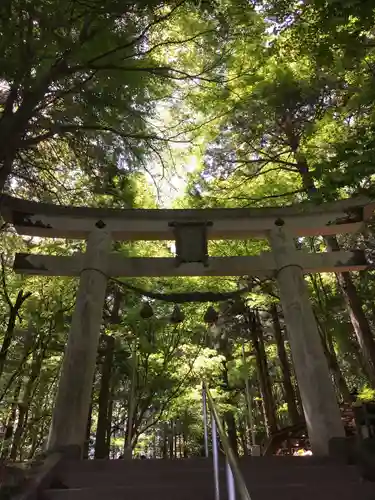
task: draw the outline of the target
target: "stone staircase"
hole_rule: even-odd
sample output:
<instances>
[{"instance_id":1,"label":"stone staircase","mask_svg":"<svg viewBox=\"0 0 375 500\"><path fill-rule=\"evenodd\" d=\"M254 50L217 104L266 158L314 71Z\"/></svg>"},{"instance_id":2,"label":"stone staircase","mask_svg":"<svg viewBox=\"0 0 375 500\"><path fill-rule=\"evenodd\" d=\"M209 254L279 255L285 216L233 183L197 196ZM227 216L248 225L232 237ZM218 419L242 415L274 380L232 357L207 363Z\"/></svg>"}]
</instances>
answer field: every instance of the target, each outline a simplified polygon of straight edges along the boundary
<instances>
[{"instance_id":1,"label":"stone staircase","mask_svg":"<svg viewBox=\"0 0 375 500\"><path fill-rule=\"evenodd\" d=\"M40 498L44 500L214 500L214 490L212 464L211 459L198 458L175 460L134 460L130 461L116 460L65 460L58 465L55 475L59 480L54 487L43 491ZM240 459L240 466L252 500L354 500L375 500L375 483L361 481L357 467L336 463L331 460L312 457L280 457L248 457ZM226 500L225 466L223 461L220 465L221 487L221 500Z\"/></svg>"}]
</instances>

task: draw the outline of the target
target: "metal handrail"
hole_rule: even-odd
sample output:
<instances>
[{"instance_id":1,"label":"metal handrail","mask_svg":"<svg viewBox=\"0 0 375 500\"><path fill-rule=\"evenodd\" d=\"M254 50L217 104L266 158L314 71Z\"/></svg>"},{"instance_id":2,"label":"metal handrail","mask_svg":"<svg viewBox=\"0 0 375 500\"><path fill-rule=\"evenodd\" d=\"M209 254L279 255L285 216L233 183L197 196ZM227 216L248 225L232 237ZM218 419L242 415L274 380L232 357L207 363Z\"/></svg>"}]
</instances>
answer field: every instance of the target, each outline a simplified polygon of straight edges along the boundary
<instances>
[{"instance_id":1,"label":"metal handrail","mask_svg":"<svg viewBox=\"0 0 375 500\"><path fill-rule=\"evenodd\" d=\"M209 408L215 424L230 468L233 475L234 481L241 500L251 500L251 498L244 479L239 466L238 460L231 446L220 417L219 416L216 406L208 387L206 383L203 383Z\"/></svg>"}]
</instances>

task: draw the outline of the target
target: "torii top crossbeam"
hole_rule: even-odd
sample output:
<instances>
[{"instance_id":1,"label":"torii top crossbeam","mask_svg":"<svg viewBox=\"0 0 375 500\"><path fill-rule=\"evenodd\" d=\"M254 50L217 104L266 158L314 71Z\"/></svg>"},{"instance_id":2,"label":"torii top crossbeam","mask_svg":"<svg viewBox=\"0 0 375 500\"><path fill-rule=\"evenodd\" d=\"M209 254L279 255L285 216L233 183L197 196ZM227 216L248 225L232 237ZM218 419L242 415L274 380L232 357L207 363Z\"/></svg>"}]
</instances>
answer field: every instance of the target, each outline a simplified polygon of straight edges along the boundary
<instances>
[{"instance_id":1,"label":"torii top crossbeam","mask_svg":"<svg viewBox=\"0 0 375 500\"><path fill-rule=\"evenodd\" d=\"M375 202L367 198L359 197L321 205L301 204L277 208L203 209L116 209L59 206L51 204L31 202L3 195L1 196L0 211L5 221L13 224L19 234L43 237L54 237L78 239L86 238L95 227L106 227L113 239L133 241L138 240L174 240L173 225L189 223L207 223L207 239L243 239L266 236L268 231L275 227L275 222L280 220L285 227L296 236L324 235L355 232L362 229L363 223L371 217L375 209Z\"/></svg>"}]
</instances>

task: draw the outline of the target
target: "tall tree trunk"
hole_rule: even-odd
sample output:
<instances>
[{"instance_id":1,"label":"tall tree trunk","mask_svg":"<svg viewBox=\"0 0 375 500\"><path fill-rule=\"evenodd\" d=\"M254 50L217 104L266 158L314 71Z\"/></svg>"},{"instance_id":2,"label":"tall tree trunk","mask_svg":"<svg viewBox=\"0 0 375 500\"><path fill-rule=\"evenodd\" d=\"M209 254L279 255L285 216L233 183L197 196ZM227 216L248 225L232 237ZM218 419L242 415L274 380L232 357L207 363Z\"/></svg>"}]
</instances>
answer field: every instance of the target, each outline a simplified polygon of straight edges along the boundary
<instances>
[{"instance_id":1,"label":"tall tree trunk","mask_svg":"<svg viewBox=\"0 0 375 500\"><path fill-rule=\"evenodd\" d=\"M178 435L178 446L179 458L181 459L183 455L183 449L182 440L182 436L181 429Z\"/></svg>"},{"instance_id":2,"label":"tall tree trunk","mask_svg":"<svg viewBox=\"0 0 375 500\"><path fill-rule=\"evenodd\" d=\"M221 337L220 348L220 353L225 356L225 360L223 363L223 368L222 372L223 384L228 394L227 403L233 406L232 395L229 380L228 368L228 364L233 358L229 344L227 335L223 334ZM229 442L235 454L238 455L238 443L237 436L236 423L234 415L232 411L229 410L224 413L224 421L226 425Z\"/></svg>"},{"instance_id":3,"label":"tall tree trunk","mask_svg":"<svg viewBox=\"0 0 375 500\"><path fill-rule=\"evenodd\" d=\"M283 381L286 403L287 401L288 411L292 424L296 424L301 421L301 417L299 414L296 402L296 395L293 387L288 359L285 347L283 335L281 328L276 304L272 304L271 309L271 314L273 325L273 329L277 347L283 377Z\"/></svg>"},{"instance_id":4,"label":"tall tree trunk","mask_svg":"<svg viewBox=\"0 0 375 500\"><path fill-rule=\"evenodd\" d=\"M363 375L369 380L371 379L370 375L368 372L368 367L362 354L356 336L349 342L348 349L349 353L346 353L345 359L349 363L352 373L355 374L359 377ZM348 329L348 337L350 337L352 333L352 328Z\"/></svg>"},{"instance_id":5,"label":"tall tree trunk","mask_svg":"<svg viewBox=\"0 0 375 500\"><path fill-rule=\"evenodd\" d=\"M320 321L316 313L314 312L325 355L327 359L328 365L335 382L337 388L341 394L344 401L350 403L352 400L349 389L340 367L336 353L331 332ZM320 281L320 287L319 287L316 275L311 275L311 280L317 299L318 306L325 319L328 301L323 282L319 273L318 277ZM324 299L320 296L322 291Z\"/></svg>"},{"instance_id":6,"label":"tall tree trunk","mask_svg":"<svg viewBox=\"0 0 375 500\"><path fill-rule=\"evenodd\" d=\"M0 158L0 196L2 192L3 192L8 179L12 173L12 169L13 161L15 154L10 154L8 155L1 155Z\"/></svg>"},{"instance_id":7,"label":"tall tree trunk","mask_svg":"<svg viewBox=\"0 0 375 500\"><path fill-rule=\"evenodd\" d=\"M351 395L345 379L341 371L334 348L333 344L332 339L328 340L329 333L325 331L318 318L316 317L317 324L321 339L324 352L327 359L328 365L336 385L342 396L344 401L350 403L354 400Z\"/></svg>"},{"instance_id":8,"label":"tall tree trunk","mask_svg":"<svg viewBox=\"0 0 375 500\"><path fill-rule=\"evenodd\" d=\"M110 395L110 399L108 408L107 427L106 440L108 452L109 454L111 446L112 426L113 406L113 387Z\"/></svg>"},{"instance_id":9,"label":"tall tree trunk","mask_svg":"<svg viewBox=\"0 0 375 500\"><path fill-rule=\"evenodd\" d=\"M168 433L169 451L169 458L172 459L174 458L174 423L172 419L170 422L169 435Z\"/></svg>"},{"instance_id":10,"label":"tall tree trunk","mask_svg":"<svg viewBox=\"0 0 375 500\"><path fill-rule=\"evenodd\" d=\"M19 405L17 427L15 432L10 456L14 461L16 458L18 453L20 453L20 458L22 461L22 447L25 440L25 431L27 431L27 421L28 421L30 405L32 400L37 382L40 377L43 363L52 334L51 329L47 335L41 334L38 336L34 335L35 330L33 328L31 320L28 326L27 335L25 339L24 350L25 354L27 354L34 343L32 361L29 373L29 377L24 390L22 401ZM38 390L39 394L43 394L46 389L39 385Z\"/></svg>"},{"instance_id":11,"label":"tall tree trunk","mask_svg":"<svg viewBox=\"0 0 375 500\"><path fill-rule=\"evenodd\" d=\"M131 360L132 371L127 406L127 414L125 435L124 444L124 457L130 457L133 446L133 440L134 432L136 427L135 423L135 419L137 412L137 405L136 396L138 384L138 378L137 371L138 361L137 348L136 344L133 345L132 362Z\"/></svg>"},{"instance_id":12,"label":"tall tree trunk","mask_svg":"<svg viewBox=\"0 0 375 500\"><path fill-rule=\"evenodd\" d=\"M277 431L277 420L271 382L268 371L267 360L263 338L262 328L258 317L254 315L252 319L250 318L250 323L249 327L250 333L256 356L256 360L261 393L264 404L266 424L270 434L271 434Z\"/></svg>"},{"instance_id":13,"label":"tall tree trunk","mask_svg":"<svg viewBox=\"0 0 375 500\"><path fill-rule=\"evenodd\" d=\"M334 363L337 367L338 377L339 378L335 379L344 401L348 403L352 403L354 399L350 393L346 380L342 372L336 353L333 342L332 334L327 330L326 335L327 347L329 351L334 359Z\"/></svg>"},{"instance_id":14,"label":"tall tree trunk","mask_svg":"<svg viewBox=\"0 0 375 500\"><path fill-rule=\"evenodd\" d=\"M105 349L104 359L102 367L101 382L100 386L99 399L98 417L95 446L95 459L107 458L109 452L107 444L108 415L111 377L114 349L114 337L110 336L106 336L105 339L106 344Z\"/></svg>"},{"instance_id":15,"label":"tall tree trunk","mask_svg":"<svg viewBox=\"0 0 375 500\"><path fill-rule=\"evenodd\" d=\"M161 455L163 459L167 459L168 455L168 424L166 423L165 422L163 426L162 439L162 446Z\"/></svg>"},{"instance_id":16,"label":"tall tree trunk","mask_svg":"<svg viewBox=\"0 0 375 500\"><path fill-rule=\"evenodd\" d=\"M43 376L43 372L42 369L38 382L38 386L37 393L34 392L32 400L33 402L32 409L32 413L29 413L29 417L27 423L27 430L24 434L30 438L30 444L27 457L28 460L32 460L40 443L40 436L42 433L42 440L44 436L43 431L43 424L46 420L44 414L49 413L50 405L51 383L50 379ZM46 412L46 407L48 408Z\"/></svg>"},{"instance_id":17,"label":"tall tree trunk","mask_svg":"<svg viewBox=\"0 0 375 500\"><path fill-rule=\"evenodd\" d=\"M375 342L368 319L367 319L363 309L363 305L349 272L336 273L337 280L339 284L342 293L349 312L351 322L363 355L365 361L366 369L372 385L375 389ZM336 236L325 237L328 248L332 251L338 251L340 248Z\"/></svg>"},{"instance_id":18,"label":"tall tree trunk","mask_svg":"<svg viewBox=\"0 0 375 500\"><path fill-rule=\"evenodd\" d=\"M234 453L238 456L238 441L236 424L235 417L232 411L227 411L224 415L224 420L226 425L229 442Z\"/></svg>"},{"instance_id":19,"label":"tall tree trunk","mask_svg":"<svg viewBox=\"0 0 375 500\"><path fill-rule=\"evenodd\" d=\"M228 333L223 326L225 326L225 317L223 312L216 325L218 328L215 334L215 343L217 351L225 357L225 361L223 363L222 375L223 381L223 385L228 394L228 404L232 404L231 398L232 400L231 390L228 373L228 362L232 361L233 359L232 349L229 343ZM236 425L235 417L232 411L228 410L224 415L224 421L227 427L228 436L230 444L235 454L238 455L238 443Z\"/></svg>"},{"instance_id":20,"label":"tall tree trunk","mask_svg":"<svg viewBox=\"0 0 375 500\"><path fill-rule=\"evenodd\" d=\"M31 429L31 443L28 456L28 460L32 460L35 454L36 449L38 445L39 431L39 427L35 426L34 425Z\"/></svg>"},{"instance_id":21,"label":"tall tree trunk","mask_svg":"<svg viewBox=\"0 0 375 500\"><path fill-rule=\"evenodd\" d=\"M21 389L21 382L18 382L15 388L13 396L13 403L12 401L10 412L9 412L5 427L5 431L2 446L1 458L4 459L8 458L9 452L11 448L11 444L14 430L14 426L17 410L19 397Z\"/></svg>"},{"instance_id":22,"label":"tall tree trunk","mask_svg":"<svg viewBox=\"0 0 375 500\"><path fill-rule=\"evenodd\" d=\"M156 426L153 435L153 458L156 459L157 457L157 433Z\"/></svg>"},{"instance_id":23,"label":"tall tree trunk","mask_svg":"<svg viewBox=\"0 0 375 500\"><path fill-rule=\"evenodd\" d=\"M83 446L83 450L82 454L84 460L89 458L90 440L91 435L92 417L93 407L92 402L90 405L89 412L87 420L86 432L85 441Z\"/></svg>"},{"instance_id":24,"label":"tall tree trunk","mask_svg":"<svg viewBox=\"0 0 375 500\"><path fill-rule=\"evenodd\" d=\"M304 418L304 413L303 408L302 401L294 368L292 359L290 359L289 362L289 366L291 374L294 391L296 398L297 408L300 415ZM284 326L284 334L285 340L289 342L288 335L288 331L285 325ZM288 359L290 358L287 355Z\"/></svg>"},{"instance_id":25,"label":"tall tree trunk","mask_svg":"<svg viewBox=\"0 0 375 500\"><path fill-rule=\"evenodd\" d=\"M19 291L16 300L13 305L12 303L7 295L4 275L3 273L3 281L4 293L6 294L8 303L10 310L9 318L2 345L0 349L0 377L2 375L10 346L13 338L16 321L20 310L23 304L27 298L31 296L31 292L24 293L23 289ZM4 273L4 269L1 271Z\"/></svg>"},{"instance_id":26,"label":"tall tree trunk","mask_svg":"<svg viewBox=\"0 0 375 500\"><path fill-rule=\"evenodd\" d=\"M35 348L30 374L24 392L22 401L19 405L18 412L18 420L16 429L14 436L10 457L13 461L16 459L20 444L27 420L29 408L35 383L40 374L45 352L45 346L41 345L41 348L39 352Z\"/></svg>"},{"instance_id":27,"label":"tall tree trunk","mask_svg":"<svg viewBox=\"0 0 375 500\"><path fill-rule=\"evenodd\" d=\"M188 440L189 430L189 426L186 421L187 415L185 415L185 417L183 427L183 442L184 458L187 458L188 456Z\"/></svg>"},{"instance_id":28,"label":"tall tree trunk","mask_svg":"<svg viewBox=\"0 0 375 500\"><path fill-rule=\"evenodd\" d=\"M111 312L110 321L113 324L120 324L121 320L120 315L120 309L123 298L123 292L117 286L113 291L114 300ZM119 250L119 246L118 248L116 244L114 250Z\"/></svg>"},{"instance_id":29,"label":"tall tree trunk","mask_svg":"<svg viewBox=\"0 0 375 500\"><path fill-rule=\"evenodd\" d=\"M347 324L346 343L344 350L343 355L350 366L352 373L358 377L365 376L369 381L371 378L364 356L360 351L360 348L357 337L354 331L354 328L350 328L351 322ZM327 306L328 298L320 272L316 276L311 275L311 280L316 294L321 312L324 318L330 308ZM330 351L333 352L333 337L329 330L326 331L327 341L328 342ZM321 297L321 291L323 293L324 301ZM317 284L319 279L319 285Z\"/></svg>"},{"instance_id":30,"label":"tall tree trunk","mask_svg":"<svg viewBox=\"0 0 375 500\"><path fill-rule=\"evenodd\" d=\"M29 354L31 349L34 342L32 331L31 324L30 322L27 330L23 340L24 340L22 360L17 369L8 382L8 386L10 387L13 381L12 380L13 376L17 381L16 386L14 394L14 399L12 405L11 417L8 426L7 424L6 434L7 440L5 446L3 446L3 452L8 456L14 431L14 424L19 404L19 398L22 387L22 379L20 373L24 368L24 364ZM4 398L7 391L7 389L1 394L1 398Z\"/></svg>"},{"instance_id":31,"label":"tall tree trunk","mask_svg":"<svg viewBox=\"0 0 375 500\"><path fill-rule=\"evenodd\" d=\"M249 445L248 439L247 424L247 418L242 418L244 419L240 419L238 427L239 435L240 442L242 447L243 453L245 456L248 455Z\"/></svg>"},{"instance_id":32,"label":"tall tree trunk","mask_svg":"<svg viewBox=\"0 0 375 500\"><path fill-rule=\"evenodd\" d=\"M173 439L173 448L174 458L178 458L177 451L178 435L177 424L175 421L173 427L174 428Z\"/></svg>"},{"instance_id":33,"label":"tall tree trunk","mask_svg":"<svg viewBox=\"0 0 375 500\"><path fill-rule=\"evenodd\" d=\"M257 416L256 421L255 427L257 428L262 426L263 425L264 426L265 434L268 438L270 436L270 432L269 427L267 424L267 420L266 409L264 399L262 395L260 384L260 382L257 388L258 395L259 395L257 400L255 401L256 403ZM263 437L265 436L260 436Z\"/></svg>"}]
</instances>

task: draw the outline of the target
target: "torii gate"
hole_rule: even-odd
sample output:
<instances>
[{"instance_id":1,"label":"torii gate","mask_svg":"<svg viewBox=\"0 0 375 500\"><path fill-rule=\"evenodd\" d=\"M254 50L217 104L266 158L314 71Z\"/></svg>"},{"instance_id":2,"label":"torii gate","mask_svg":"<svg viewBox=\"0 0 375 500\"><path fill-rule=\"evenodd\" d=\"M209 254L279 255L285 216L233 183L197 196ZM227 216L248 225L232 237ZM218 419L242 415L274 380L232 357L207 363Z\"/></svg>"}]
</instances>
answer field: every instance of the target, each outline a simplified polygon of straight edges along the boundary
<instances>
[{"instance_id":1,"label":"torii gate","mask_svg":"<svg viewBox=\"0 0 375 500\"><path fill-rule=\"evenodd\" d=\"M343 251L313 254L296 249L293 238L299 236L328 235L361 231L375 209L375 202L365 198L355 198L317 206L304 204L280 208L175 210L111 209L76 207L65 207L26 201L3 195L0 210L5 222L13 224L19 234L54 238L87 239L86 253L66 257L43 255L16 254L14 269L19 273L49 276L80 276L75 309L61 373L48 444L49 450L77 444L82 449L85 437L107 280L109 276L139 277L144 276L241 276L276 277L278 284L297 378L313 452L317 455L328 455L329 440L345 436L336 398L304 278L303 273L357 271L368 268L362 251ZM125 258L111 251L111 240L176 240L176 258ZM257 256L209 257L207 251L207 239L233 239L268 238L273 251Z\"/></svg>"}]
</instances>

